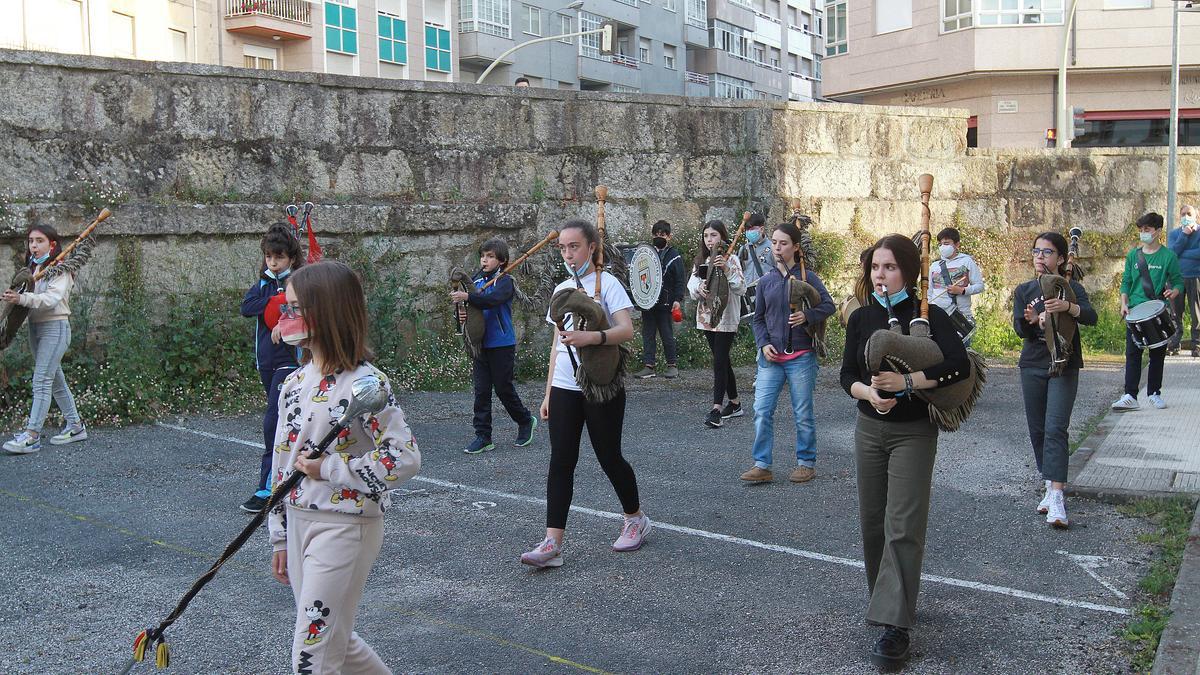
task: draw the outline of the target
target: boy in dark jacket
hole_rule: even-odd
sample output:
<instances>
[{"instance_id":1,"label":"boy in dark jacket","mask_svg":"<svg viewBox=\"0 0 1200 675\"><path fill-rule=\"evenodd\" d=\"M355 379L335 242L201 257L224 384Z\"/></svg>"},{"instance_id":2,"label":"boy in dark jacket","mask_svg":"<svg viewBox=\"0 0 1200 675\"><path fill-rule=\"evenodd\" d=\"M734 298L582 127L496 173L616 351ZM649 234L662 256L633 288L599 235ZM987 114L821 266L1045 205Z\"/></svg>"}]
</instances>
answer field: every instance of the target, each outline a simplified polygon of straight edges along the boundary
<instances>
[{"instance_id":1,"label":"boy in dark jacket","mask_svg":"<svg viewBox=\"0 0 1200 675\"><path fill-rule=\"evenodd\" d=\"M1200 325L1196 306L1200 305L1200 235L1196 209L1190 205L1186 205L1181 208L1180 227L1171 230L1168 236L1168 246L1178 258L1184 285L1184 294L1173 298L1174 309L1177 320L1177 330L1171 342L1169 351L1173 354L1178 353L1183 335L1184 323L1185 295L1187 313L1190 318L1191 330L1191 357L1200 357Z\"/></svg>"},{"instance_id":2,"label":"boy in dark jacket","mask_svg":"<svg viewBox=\"0 0 1200 675\"><path fill-rule=\"evenodd\" d=\"M450 294L451 301L467 303L483 311L485 323L483 346L479 358L474 359L472 369L474 392L474 420L475 439L463 450L468 454L479 454L495 447L492 441L492 394L493 388L509 415L519 426L515 446L522 447L531 444L538 421L523 404L516 391L514 377L516 337L512 322L512 300L515 294L515 287L511 277L505 274L487 289L482 288L504 269L509 261L509 248L501 238L491 238L480 247L480 270L474 277L475 291L469 292L455 291Z\"/></svg>"},{"instance_id":3,"label":"boy in dark jacket","mask_svg":"<svg viewBox=\"0 0 1200 675\"><path fill-rule=\"evenodd\" d=\"M667 363L664 377L673 378L678 376L675 335L673 329L673 313L681 311L681 306L684 296L686 278L684 265L681 255L671 244L671 223L660 219L652 227L653 244L657 250L663 271L663 282L658 303L649 310L642 310L643 359L644 368L633 376L643 379L655 377L656 347L655 337L656 331L661 338Z\"/></svg>"}]
</instances>

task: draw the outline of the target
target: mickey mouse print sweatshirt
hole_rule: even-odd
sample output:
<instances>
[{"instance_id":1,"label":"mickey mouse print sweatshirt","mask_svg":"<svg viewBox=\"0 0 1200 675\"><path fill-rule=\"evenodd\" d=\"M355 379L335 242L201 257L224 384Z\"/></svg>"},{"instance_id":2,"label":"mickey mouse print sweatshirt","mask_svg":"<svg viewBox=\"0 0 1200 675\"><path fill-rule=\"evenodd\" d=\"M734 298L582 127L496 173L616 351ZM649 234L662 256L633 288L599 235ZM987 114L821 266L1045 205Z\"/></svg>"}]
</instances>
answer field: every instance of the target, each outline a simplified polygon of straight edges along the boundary
<instances>
[{"instance_id":1,"label":"mickey mouse print sweatshirt","mask_svg":"<svg viewBox=\"0 0 1200 675\"><path fill-rule=\"evenodd\" d=\"M365 517L380 517L390 505L388 492L419 472L421 456L413 435L394 396L387 376L365 361L352 371L339 371L326 377L310 362L285 379L280 394L280 415L275 437L272 473L276 485L286 480L295 469L295 461L303 453L305 457L332 428L350 403L352 383L363 376L374 375L382 380L387 393L387 405L378 414L362 416L352 421L328 448L328 456L321 466L321 480L304 478L270 514L268 527L273 551L285 550L287 534L286 510L296 508Z\"/></svg>"}]
</instances>

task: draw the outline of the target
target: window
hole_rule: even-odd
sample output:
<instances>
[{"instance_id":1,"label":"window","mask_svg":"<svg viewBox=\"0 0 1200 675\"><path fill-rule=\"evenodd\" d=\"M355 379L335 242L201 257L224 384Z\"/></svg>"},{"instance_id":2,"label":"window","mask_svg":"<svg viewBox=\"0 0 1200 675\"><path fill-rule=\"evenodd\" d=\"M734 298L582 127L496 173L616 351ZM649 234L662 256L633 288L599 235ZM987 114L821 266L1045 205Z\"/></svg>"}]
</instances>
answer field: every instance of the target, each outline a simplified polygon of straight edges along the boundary
<instances>
[{"instance_id":1,"label":"window","mask_svg":"<svg viewBox=\"0 0 1200 675\"><path fill-rule=\"evenodd\" d=\"M480 32L506 38L511 38L511 27L510 4L507 0L460 0L460 13L459 32Z\"/></svg>"},{"instance_id":2,"label":"window","mask_svg":"<svg viewBox=\"0 0 1200 675\"><path fill-rule=\"evenodd\" d=\"M753 86L753 82L743 80L718 73L713 73L710 78L711 95L716 98L749 99L754 99L756 95Z\"/></svg>"},{"instance_id":3,"label":"window","mask_svg":"<svg viewBox=\"0 0 1200 675\"><path fill-rule=\"evenodd\" d=\"M403 65L407 63L407 42L406 21L398 16L384 12L378 12L379 61Z\"/></svg>"},{"instance_id":4,"label":"window","mask_svg":"<svg viewBox=\"0 0 1200 675\"><path fill-rule=\"evenodd\" d=\"M819 55L814 55L813 60L813 75L815 80L820 81L822 80L822 57Z\"/></svg>"},{"instance_id":5,"label":"window","mask_svg":"<svg viewBox=\"0 0 1200 675\"><path fill-rule=\"evenodd\" d=\"M876 34L882 34L911 28L913 15L912 0L890 0L885 3L877 1L875 8Z\"/></svg>"},{"instance_id":6,"label":"window","mask_svg":"<svg viewBox=\"0 0 1200 675\"><path fill-rule=\"evenodd\" d=\"M727 52L736 57L748 60L750 59L750 41L746 30L719 20L713 20L711 32L711 47L720 49Z\"/></svg>"},{"instance_id":7,"label":"window","mask_svg":"<svg viewBox=\"0 0 1200 675\"><path fill-rule=\"evenodd\" d=\"M171 45L172 60L183 62L188 61L188 55L187 34L186 32L168 28Z\"/></svg>"},{"instance_id":8,"label":"window","mask_svg":"<svg viewBox=\"0 0 1200 675\"><path fill-rule=\"evenodd\" d=\"M136 56L135 49L134 17L117 12L111 12L110 26L113 55L117 57L133 58Z\"/></svg>"},{"instance_id":9,"label":"window","mask_svg":"<svg viewBox=\"0 0 1200 675\"><path fill-rule=\"evenodd\" d=\"M702 29L707 29L707 4L706 0L685 0L686 4L686 23Z\"/></svg>"},{"instance_id":10,"label":"window","mask_svg":"<svg viewBox=\"0 0 1200 675\"><path fill-rule=\"evenodd\" d=\"M527 5L522 5L522 22L523 32L530 35L539 36L542 34L541 29L541 9Z\"/></svg>"},{"instance_id":11,"label":"window","mask_svg":"<svg viewBox=\"0 0 1200 675\"><path fill-rule=\"evenodd\" d=\"M1103 9L1107 10L1128 9L1135 9L1152 8L1153 4L1153 0L1104 0Z\"/></svg>"},{"instance_id":12,"label":"window","mask_svg":"<svg viewBox=\"0 0 1200 675\"><path fill-rule=\"evenodd\" d=\"M949 32L972 27L973 23L972 6L972 0L942 0L942 32Z\"/></svg>"},{"instance_id":13,"label":"window","mask_svg":"<svg viewBox=\"0 0 1200 675\"><path fill-rule=\"evenodd\" d=\"M597 59L608 60L608 57L603 57L600 53L601 41L602 37L598 32L593 34L580 36L580 48L579 53L583 56ZM588 31L600 29L605 18L588 12L580 12L580 31Z\"/></svg>"},{"instance_id":14,"label":"window","mask_svg":"<svg viewBox=\"0 0 1200 675\"><path fill-rule=\"evenodd\" d=\"M826 37L826 56L834 56L846 53L848 48L847 41L847 0L825 0L825 12L828 17Z\"/></svg>"},{"instance_id":15,"label":"window","mask_svg":"<svg viewBox=\"0 0 1200 675\"><path fill-rule=\"evenodd\" d=\"M427 23L425 27L425 59L426 69L447 73L451 72L451 50L450 35L447 29Z\"/></svg>"},{"instance_id":16,"label":"window","mask_svg":"<svg viewBox=\"0 0 1200 675\"><path fill-rule=\"evenodd\" d=\"M644 38L639 38L639 50L638 54L640 62L649 64L651 62L651 40Z\"/></svg>"},{"instance_id":17,"label":"window","mask_svg":"<svg viewBox=\"0 0 1200 675\"><path fill-rule=\"evenodd\" d=\"M573 20L570 16L559 15L560 23L559 35L567 35L574 32L573 25ZM574 43L574 37L568 37L566 38L560 38L559 42L570 44Z\"/></svg>"},{"instance_id":18,"label":"window","mask_svg":"<svg viewBox=\"0 0 1200 675\"><path fill-rule=\"evenodd\" d=\"M753 3L753 0L729 0L730 4L738 5L747 9L754 10L756 9Z\"/></svg>"},{"instance_id":19,"label":"window","mask_svg":"<svg viewBox=\"0 0 1200 675\"><path fill-rule=\"evenodd\" d=\"M788 57L789 73L799 73L799 61L800 57L796 54L789 53Z\"/></svg>"},{"instance_id":20,"label":"window","mask_svg":"<svg viewBox=\"0 0 1200 675\"><path fill-rule=\"evenodd\" d=\"M276 70L277 53L275 49L261 47L253 45L243 45L243 59L244 67L248 68L268 70Z\"/></svg>"},{"instance_id":21,"label":"window","mask_svg":"<svg viewBox=\"0 0 1200 675\"><path fill-rule=\"evenodd\" d=\"M676 70L676 47L672 45L668 45L664 44L664 67L671 70Z\"/></svg>"},{"instance_id":22,"label":"window","mask_svg":"<svg viewBox=\"0 0 1200 675\"><path fill-rule=\"evenodd\" d=\"M1063 0L979 0L979 25L984 26L1033 24L1061 24L1063 20Z\"/></svg>"},{"instance_id":23,"label":"window","mask_svg":"<svg viewBox=\"0 0 1200 675\"><path fill-rule=\"evenodd\" d=\"M667 11L676 12L677 10L677 0L664 0L664 7Z\"/></svg>"},{"instance_id":24,"label":"window","mask_svg":"<svg viewBox=\"0 0 1200 675\"><path fill-rule=\"evenodd\" d=\"M356 8L350 4L354 0L325 0L325 28L326 50L353 55L357 55L357 23Z\"/></svg>"},{"instance_id":25,"label":"window","mask_svg":"<svg viewBox=\"0 0 1200 675\"><path fill-rule=\"evenodd\" d=\"M617 84L612 84L610 88L610 92L627 93L639 93L640 89L636 87L629 86Z\"/></svg>"},{"instance_id":26,"label":"window","mask_svg":"<svg viewBox=\"0 0 1200 675\"><path fill-rule=\"evenodd\" d=\"M766 62L766 51L765 46L754 42L753 49L753 59L756 63L765 64Z\"/></svg>"},{"instance_id":27,"label":"window","mask_svg":"<svg viewBox=\"0 0 1200 675\"><path fill-rule=\"evenodd\" d=\"M771 67L777 70L781 70L781 53L779 49L771 48L768 51L769 63Z\"/></svg>"}]
</instances>

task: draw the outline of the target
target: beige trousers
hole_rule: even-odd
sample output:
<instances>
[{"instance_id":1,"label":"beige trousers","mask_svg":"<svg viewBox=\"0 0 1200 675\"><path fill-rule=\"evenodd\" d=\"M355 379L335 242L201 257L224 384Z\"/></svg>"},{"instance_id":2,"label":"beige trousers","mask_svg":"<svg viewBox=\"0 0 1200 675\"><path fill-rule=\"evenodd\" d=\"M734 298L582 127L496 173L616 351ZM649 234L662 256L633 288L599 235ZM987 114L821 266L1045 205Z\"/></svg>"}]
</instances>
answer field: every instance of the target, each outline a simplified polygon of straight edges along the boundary
<instances>
[{"instance_id":1,"label":"beige trousers","mask_svg":"<svg viewBox=\"0 0 1200 675\"><path fill-rule=\"evenodd\" d=\"M292 650L292 672L303 675L392 675L390 671L374 651L353 629L357 610L368 574L381 548L383 527L383 519L290 508L287 512L287 571L296 602L297 614Z\"/></svg>"}]
</instances>

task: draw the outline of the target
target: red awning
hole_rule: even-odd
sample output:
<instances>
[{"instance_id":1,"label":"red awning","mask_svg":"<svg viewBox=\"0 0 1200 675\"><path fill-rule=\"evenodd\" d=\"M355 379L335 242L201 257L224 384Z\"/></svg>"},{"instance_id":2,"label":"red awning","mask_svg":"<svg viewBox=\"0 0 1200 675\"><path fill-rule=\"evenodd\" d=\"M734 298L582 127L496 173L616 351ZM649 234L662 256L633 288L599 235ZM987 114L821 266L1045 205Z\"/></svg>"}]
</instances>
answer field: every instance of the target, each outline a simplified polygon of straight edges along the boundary
<instances>
[{"instance_id":1,"label":"red awning","mask_svg":"<svg viewBox=\"0 0 1200 675\"><path fill-rule=\"evenodd\" d=\"M1169 119L1169 109L1143 109L1135 110L1097 111L1086 110L1084 114L1085 120L1094 121L1142 120L1151 119ZM1179 108L1179 119L1200 119L1200 108Z\"/></svg>"}]
</instances>

